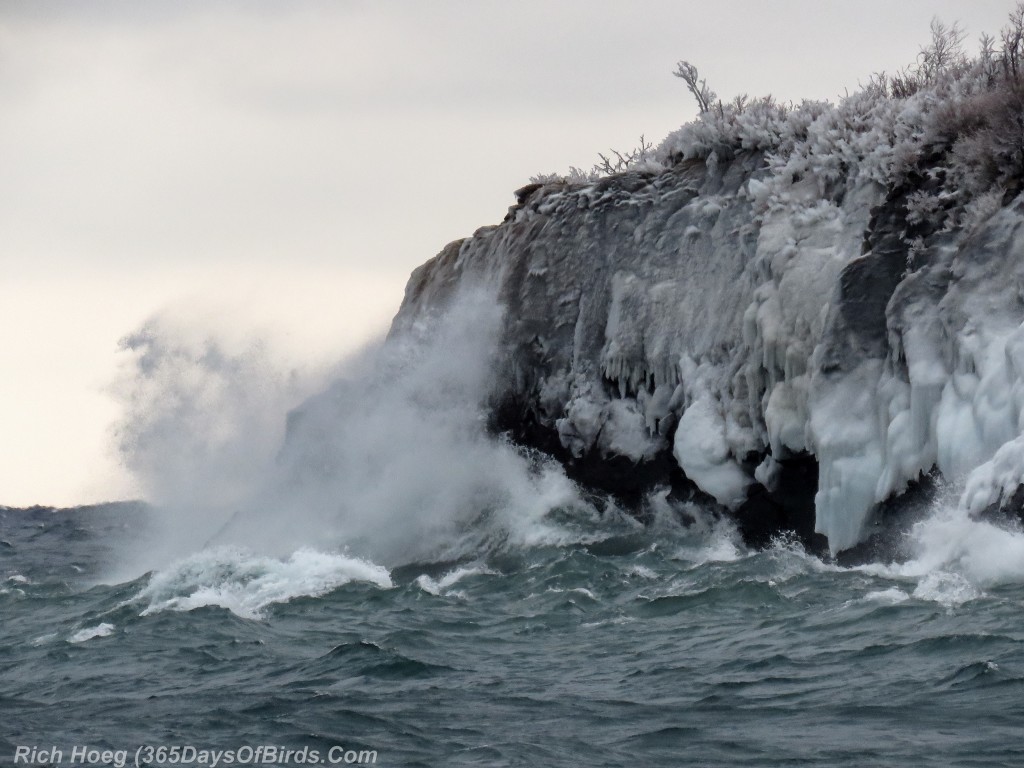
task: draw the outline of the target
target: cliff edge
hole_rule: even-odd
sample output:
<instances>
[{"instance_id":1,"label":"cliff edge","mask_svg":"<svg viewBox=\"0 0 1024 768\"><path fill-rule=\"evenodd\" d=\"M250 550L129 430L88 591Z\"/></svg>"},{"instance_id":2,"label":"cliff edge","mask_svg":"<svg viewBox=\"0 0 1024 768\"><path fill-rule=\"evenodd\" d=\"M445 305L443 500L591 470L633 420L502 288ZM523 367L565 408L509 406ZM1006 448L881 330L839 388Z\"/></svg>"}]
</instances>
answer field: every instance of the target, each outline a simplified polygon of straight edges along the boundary
<instances>
[{"instance_id":1,"label":"cliff edge","mask_svg":"<svg viewBox=\"0 0 1024 768\"><path fill-rule=\"evenodd\" d=\"M737 516L750 540L789 529L838 553L866 537L879 506L929 475L967 482L963 504L978 512L1013 494L1023 470L1024 414L1024 85L983 57L924 77L907 93L883 78L836 105L816 102L785 108L768 99L720 104L669 138L650 159L607 177L544 178L520 190L504 221L453 243L413 273L391 333L397 336L445 306L461 285L491 284L505 309L498 354L501 370L491 402L493 425L519 442L554 454L580 482L633 501L657 487L704 494Z\"/></svg>"}]
</instances>

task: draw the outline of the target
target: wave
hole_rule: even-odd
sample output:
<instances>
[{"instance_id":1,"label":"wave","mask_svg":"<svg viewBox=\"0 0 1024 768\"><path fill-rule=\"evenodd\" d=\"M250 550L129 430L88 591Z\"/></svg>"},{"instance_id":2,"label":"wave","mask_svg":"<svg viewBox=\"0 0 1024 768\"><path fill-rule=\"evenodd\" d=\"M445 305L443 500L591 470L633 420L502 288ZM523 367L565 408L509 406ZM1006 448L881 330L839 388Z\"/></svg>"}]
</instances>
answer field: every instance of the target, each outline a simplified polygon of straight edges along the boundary
<instances>
[{"instance_id":1,"label":"wave","mask_svg":"<svg viewBox=\"0 0 1024 768\"><path fill-rule=\"evenodd\" d=\"M580 532L555 521L548 513L569 510L571 517L600 515L554 462L531 455L487 431L484 405L493 383L493 358L501 311L490 293L469 289L443 313L405 338L370 346L336 367L334 376L318 395L302 398L306 388L283 386L287 376L262 357L258 344L233 350L215 339L178 339L171 323L151 323L130 339L133 362L121 388L130 406L118 431L126 463L161 514L153 537L136 548L125 571L131 576L165 566L209 546L237 546L276 558L309 547L332 552L346 551L391 566L410 562L459 558L482 547L556 545L574 540Z\"/></svg>"},{"instance_id":2,"label":"wave","mask_svg":"<svg viewBox=\"0 0 1024 768\"><path fill-rule=\"evenodd\" d=\"M426 592L432 595L437 596L448 593L454 585L469 577L485 575L496 575L497 572L485 566L458 567L436 579L426 574L418 576L415 583Z\"/></svg>"},{"instance_id":3,"label":"wave","mask_svg":"<svg viewBox=\"0 0 1024 768\"><path fill-rule=\"evenodd\" d=\"M985 596L989 590L1005 585L1024 583L1024 532L1018 522L1009 519L985 518L970 514L970 493L964 490L964 483L950 483L935 500L930 511L904 533L901 545L903 556L899 561L869 563L856 568L861 572L902 582L913 582L911 597L953 606Z\"/></svg>"},{"instance_id":4,"label":"wave","mask_svg":"<svg viewBox=\"0 0 1024 768\"><path fill-rule=\"evenodd\" d=\"M386 568L362 559L304 549L282 559L257 555L234 547L218 547L196 553L151 576L147 584L131 602L148 603L140 614L145 616L169 610L188 611L207 606L222 607L243 618L261 619L269 606L301 597L319 597L351 582L364 582L385 589L393 587L390 575Z\"/></svg>"},{"instance_id":5,"label":"wave","mask_svg":"<svg viewBox=\"0 0 1024 768\"><path fill-rule=\"evenodd\" d=\"M113 624L103 622L97 626L84 628L75 632L68 638L68 642L75 644L82 643L95 638L103 637L107 637L113 634L115 627Z\"/></svg>"}]
</instances>

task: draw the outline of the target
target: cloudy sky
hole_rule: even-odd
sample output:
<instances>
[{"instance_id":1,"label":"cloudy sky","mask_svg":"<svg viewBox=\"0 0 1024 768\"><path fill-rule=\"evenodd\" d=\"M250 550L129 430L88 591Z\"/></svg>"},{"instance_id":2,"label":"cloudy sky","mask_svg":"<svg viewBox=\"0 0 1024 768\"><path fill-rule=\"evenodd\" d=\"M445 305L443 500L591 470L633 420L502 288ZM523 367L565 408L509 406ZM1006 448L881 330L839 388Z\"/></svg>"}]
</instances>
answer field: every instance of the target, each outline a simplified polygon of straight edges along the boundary
<instances>
[{"instance_id":1,"label":"cloudy sky","mask_svg":"<svg viewBox=\"0 0 1024 768\"><path fill-rule=\"evenodd\" d=\"M934 16L961 21L972 37L999 29L1012 4L1005 0L863 0L857 3L822 0L672 0L422 0L65 2L1 0L0 16L0 505L71 505L132 494L111 448L111 427L119 412L110 388L120 364L117 341L155 312L171 312L199 324L257 329L276 338L292 364L325 360L384 330L400 301L407 273L449 241L502 218L515 190L533 174L591 165L600 151L634 146L641 132L656 142L695 114L687 92L671 72L680 57L696 62L721 96L773 94L782 99L835 98L876 72L912 62Z\"/></svg>"}]
</instances>

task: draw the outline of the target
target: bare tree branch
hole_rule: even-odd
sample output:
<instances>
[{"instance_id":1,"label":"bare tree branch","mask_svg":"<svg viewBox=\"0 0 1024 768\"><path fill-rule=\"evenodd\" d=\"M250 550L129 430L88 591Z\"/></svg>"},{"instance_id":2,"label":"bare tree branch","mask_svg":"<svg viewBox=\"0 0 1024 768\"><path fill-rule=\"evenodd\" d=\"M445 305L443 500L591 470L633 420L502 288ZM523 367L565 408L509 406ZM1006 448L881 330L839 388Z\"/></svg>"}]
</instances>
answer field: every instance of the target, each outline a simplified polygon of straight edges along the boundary
<instances>
[{"instance_id":1,"label":"bare tree branch","mask_svg":"<svg viewBox=\"0 0 1024 768\"><path fill-rule=\"evenodd\" d=\"M712 105L717 99L717 95L707 85L706 79L699 78L698 68L684 60L677 63L677 70L672 74L683 79L689 90L696 100L701 114L709 112Z\"/></svg>"},{"instance_id":2,"label":"bare tree branch","mask_svg":"<svg viewBox=\"0 0 1024 768\"><path fill-rule=\"evenodd\" d=\"M967 58L962 48L967 33L956 23L949 27L936 17L931 22L931 31L932 39L928 45L921 49L919 56L918 74L927 83L935 82L942 73L966 67Z\"/></svg>"},{"instance_id":3,"label":"bare tree branch","mask_svg":"<svg viewBox=\"0 0 1024 768\"><path fill-rule=\"evenodd\" d=\"M1024 45L1024 2L1018 4L1009 16L1009 25L1001 31L1001 37L1002 46L1001 55L1005 78L1014 81L1019 80L1021 73L1021 62Z\"/></svg>"}]
</instances>

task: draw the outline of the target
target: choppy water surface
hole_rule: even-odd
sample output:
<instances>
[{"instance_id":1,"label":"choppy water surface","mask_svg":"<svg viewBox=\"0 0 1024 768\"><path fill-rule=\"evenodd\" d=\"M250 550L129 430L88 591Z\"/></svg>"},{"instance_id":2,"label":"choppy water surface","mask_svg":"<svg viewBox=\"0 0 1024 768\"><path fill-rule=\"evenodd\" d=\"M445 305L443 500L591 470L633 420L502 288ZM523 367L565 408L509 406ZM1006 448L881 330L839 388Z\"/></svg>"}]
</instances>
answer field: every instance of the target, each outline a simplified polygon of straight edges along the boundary
<instances>
[{"instance_id":1,"label":"choppy water surface","mask_svg":"<svg viewBox=\"0 0 1024 768\"><path fill-rule=\"evenodd\" d=\"M491 543L452 562L384 567L343 552L304 548L276 558L226 546L199 550L154 572L120 583L104 583L139 542L146 511L114 506L72 511L1 510L0 753L8 764L19 745L91 746L133 750L143 743L225 748L267 743L290 748L376 750L379 766L872 765L1017 765L1024 761L1024 595L1014 562L999 571L990 555L983 559L995 576L979 577L966 555L936 563L840 569L782 543L767 552L745 552L723 524L639 529L625 522L560 521L561 536L525 544ZM1017 544L1019 533L993 530L990 535Z\"/></svg>"}]
</instances>

